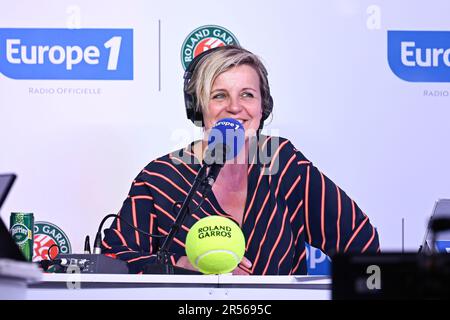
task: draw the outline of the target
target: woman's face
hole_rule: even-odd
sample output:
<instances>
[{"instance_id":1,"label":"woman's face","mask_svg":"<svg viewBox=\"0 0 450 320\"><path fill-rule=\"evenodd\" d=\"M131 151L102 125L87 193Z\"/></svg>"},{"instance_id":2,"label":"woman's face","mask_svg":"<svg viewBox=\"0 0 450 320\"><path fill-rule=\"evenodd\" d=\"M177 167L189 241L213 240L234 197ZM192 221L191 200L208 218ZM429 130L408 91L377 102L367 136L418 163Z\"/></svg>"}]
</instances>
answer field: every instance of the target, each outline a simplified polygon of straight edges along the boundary
<instances>
[{"instance_id":1,"label":"woman's face","mask_svg":"<svg viewBox=\"0 0 450 320\"><path fill-rule=\"evenodd\" d=\"M262 116L262 102L260 88L260 81L257 73L250 65L239 65L219 75L215 80L212 86L208 106L203 112L203 116L206 130L212 128L217 121L226 118L233 118L239 120L244 126L246 132L258 130Z\"/></svg>"}]
</instances>

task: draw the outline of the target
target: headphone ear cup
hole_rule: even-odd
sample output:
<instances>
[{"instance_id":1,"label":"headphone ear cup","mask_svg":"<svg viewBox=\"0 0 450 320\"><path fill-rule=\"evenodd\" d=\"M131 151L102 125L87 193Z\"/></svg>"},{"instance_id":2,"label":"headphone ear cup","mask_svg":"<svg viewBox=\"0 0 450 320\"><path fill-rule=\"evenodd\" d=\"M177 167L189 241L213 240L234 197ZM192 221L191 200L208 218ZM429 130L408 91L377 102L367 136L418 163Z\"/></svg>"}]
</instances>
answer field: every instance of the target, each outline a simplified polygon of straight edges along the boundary
<instances>
[{"instance_id":1,"label":"headphone ear cup","mask_svg":"<svg viewBox=\"0 0 450 320\"><path fill-rule=\"evenodd\" d=\"M193 121L194 114L194 110L193 97L188 93L187 92L187 88L188 80L185 80L184 91L184 96L185 106L187 118Z\"/></svg>"},{"instance_id":2,"label":"headphone ear cup","mask_svg":"<svg viewBox=\"0 0 450 320\"><path fill-rule=\"evenodd\" d=\"M197 100L195 96L191 96L192 112L192 116L191 121L197 126L202 127L204 126L203 117L200 106L198 111L196 111L197 105Z\"/></svg>"},{"instance_id":3,"label":"headphone ear cup","mask_svg":"<svg viewBox=\"0 0 450 320\"><path fill-rule=\"evenodd\" d=\"M195 125L202 127L203 125L203 116L201 112L197 111L196 112L197 103L194 95L189 94L185 88L184 92L184 96L186 113L187 118L192 121Z\"/></svg>"},{"instance_id":4,"label":"headphone ear cup","mask_svg":"<svg viewBox=\"0 0 450 320\"><path fill-rule=\"evenodd\" d=\"M262 116L258 130L262 130L264 126L264 121L269 117L272 112L273 108L273 99L270 94L266 105L263 106L262 115Z\"/></svg>"},{"instance_id":5,"label":"headphone ear cup","mask_svg":"<svg viewBox=\"0 0 450 320\"><path fill-rule=\"evenodd\" d=\"M268 100L267 105L264 105L263 110L263 115L262 120L265 121L269 116L272 112L273 108L273 99L271 95L270 94Z\"/></svg>"}]
</instances>

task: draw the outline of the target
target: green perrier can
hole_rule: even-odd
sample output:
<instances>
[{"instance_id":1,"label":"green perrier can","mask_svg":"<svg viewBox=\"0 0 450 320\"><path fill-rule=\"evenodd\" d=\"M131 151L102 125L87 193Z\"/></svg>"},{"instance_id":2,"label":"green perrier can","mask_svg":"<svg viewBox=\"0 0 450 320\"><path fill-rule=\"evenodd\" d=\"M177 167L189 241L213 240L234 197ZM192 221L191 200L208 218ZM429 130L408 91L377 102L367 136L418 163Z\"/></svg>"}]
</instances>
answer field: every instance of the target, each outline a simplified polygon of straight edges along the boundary
<instances>
[{"instance_id":1,"label":"green perrier can","mask_svg":"<svg viewBox=\"0 0 450 320\"><path fill-rule=\"evenodd\" d=\"M34 218L33 213L20 213L12 212L10 219L10 232L14 240L21 250L23 254L28 261L32 261L34 250L33 252L34 238Z\"/></svg>"}]
</instances>

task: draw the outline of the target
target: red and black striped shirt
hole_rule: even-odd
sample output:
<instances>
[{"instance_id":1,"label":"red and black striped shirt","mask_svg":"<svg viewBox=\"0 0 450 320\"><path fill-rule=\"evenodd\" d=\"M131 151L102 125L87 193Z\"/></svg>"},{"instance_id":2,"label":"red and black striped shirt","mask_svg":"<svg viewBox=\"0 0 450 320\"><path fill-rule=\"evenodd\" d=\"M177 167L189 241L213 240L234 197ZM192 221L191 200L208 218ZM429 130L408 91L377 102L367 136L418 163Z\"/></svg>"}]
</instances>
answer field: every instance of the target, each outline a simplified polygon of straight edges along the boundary
<instances>
[{"instance_id":1,"label":"red and black striped shirt","mask_svg":"<svg viewBox=\"0 0 450 320\"><path fill-rule=\"evenodd\" d=\"M338 252L376 252L380 250L377 231L370 223L369 219L351 198L342 190L321 172L295 148L289 140L277 137L261 136L258 149L261 154L268 155L268 161L262 161L257 152L248 167L248 189L242 224L242 230L246 239L245 257L253 263L251 274L260 275L290 275L307 273L305 241L329 255ZM192 151L192 144L186 148L175 151L151 162L141 171L132 184L128 197L124 202L119 214L136 227L154 234L167 235L176 217L177 203L184 200L201 166ZM127 261L131 272L140 273L146 264L155 262L155 254L162 243L162 239L143 236L116 218L110 229L106 229L102 248L104 253L113 253L119 258ZM173 254L171 258L173 264L180 257L185 255L185 238L191 226L201 218L212 215L232 217L222 210L212 191L199 208L188 216L175 238L170 250ZM201 200L201 194L196 194L193 199L192 208L196 208ZM270 143L277 139L277 143Z\"/></svg>"}]
</instances>

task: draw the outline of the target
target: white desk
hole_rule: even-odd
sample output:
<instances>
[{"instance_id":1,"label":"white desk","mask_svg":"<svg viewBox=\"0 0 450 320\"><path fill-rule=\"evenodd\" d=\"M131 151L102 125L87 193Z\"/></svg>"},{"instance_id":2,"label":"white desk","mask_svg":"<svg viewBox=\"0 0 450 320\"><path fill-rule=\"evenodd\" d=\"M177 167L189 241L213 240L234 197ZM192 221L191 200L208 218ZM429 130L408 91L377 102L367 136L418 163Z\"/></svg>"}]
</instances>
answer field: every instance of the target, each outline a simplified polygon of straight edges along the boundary
<instances>
[{"instance_id":1,"label":"white desk","mask_svg":"<svg viewBox=\"0 0 450 320\"><path fill-rule=\"evenodd\" d=\"M29 285L26 299L41 300L91 299L108 300L120 299L179 300L272 300L331 299L331 278L320 276L248 276L216 275L135 275L85 274L44 274L42 282Z\"/></svg>"},{"instance_id":2,"label":"white desk","mask_svg":"<svg viewBox=\"0 0 450 320\"><path fill-rule=\"evenodd\" d=\"M0 300L17 299L25 299L27 296L27 285L41 281L43 275L36 265L25 262L21 262L2 258L0 258Z\"/></svg>"}]
</instances>

